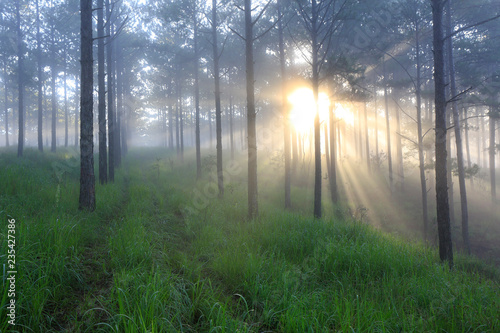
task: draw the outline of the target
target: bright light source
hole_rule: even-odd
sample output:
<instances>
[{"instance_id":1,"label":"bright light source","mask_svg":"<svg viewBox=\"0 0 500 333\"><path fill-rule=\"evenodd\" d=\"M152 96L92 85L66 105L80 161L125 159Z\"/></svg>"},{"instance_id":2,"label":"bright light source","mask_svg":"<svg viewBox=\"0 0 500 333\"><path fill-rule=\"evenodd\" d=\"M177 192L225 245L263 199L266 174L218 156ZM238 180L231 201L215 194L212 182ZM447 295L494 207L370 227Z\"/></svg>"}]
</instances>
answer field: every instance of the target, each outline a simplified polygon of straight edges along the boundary
<instances>
[{"instance_id":1,"label":"bright light source","mask_svg":"<svg viewBox=\"0 0 500 333\"><path fill-rule=\"evenodd\" d=\"M290 118L291 122L295 127L298 132L305 133L314 127L315 107L315 103L312 89L303 87L296 90L290 95L288 97L288 101L293 105L290 114ZM319 105L320 121L328 119L328 111L330 103L328 96L324 93L320 93L318 103Z\"/></svg>"}]
</instances>

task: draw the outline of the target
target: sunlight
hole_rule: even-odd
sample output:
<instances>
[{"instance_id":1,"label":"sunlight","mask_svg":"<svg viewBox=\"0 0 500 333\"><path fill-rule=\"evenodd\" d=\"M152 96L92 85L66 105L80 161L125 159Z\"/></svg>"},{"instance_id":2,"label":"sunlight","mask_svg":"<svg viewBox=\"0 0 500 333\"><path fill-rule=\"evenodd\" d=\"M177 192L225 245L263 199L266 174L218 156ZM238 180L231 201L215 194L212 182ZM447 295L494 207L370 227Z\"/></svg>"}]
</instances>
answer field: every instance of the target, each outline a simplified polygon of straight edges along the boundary
<instances>
[{"instance_id":1,"label":"sunlight","mask_svg":"<svg viewBox=\"0 0 500 333\"><path fill-rule=\"evenodd\" d=\"M291 122L297 131L301 133L307 133L314 125L314 118L315 114L314 109L314 100L313 91L309 88L304 87L296 90L287 98L292 105L290 116ZM319 93L319 105L320 121L328 119L328 110L330 103L328 96L324 93Z\"/></svg>"}]
</instances>

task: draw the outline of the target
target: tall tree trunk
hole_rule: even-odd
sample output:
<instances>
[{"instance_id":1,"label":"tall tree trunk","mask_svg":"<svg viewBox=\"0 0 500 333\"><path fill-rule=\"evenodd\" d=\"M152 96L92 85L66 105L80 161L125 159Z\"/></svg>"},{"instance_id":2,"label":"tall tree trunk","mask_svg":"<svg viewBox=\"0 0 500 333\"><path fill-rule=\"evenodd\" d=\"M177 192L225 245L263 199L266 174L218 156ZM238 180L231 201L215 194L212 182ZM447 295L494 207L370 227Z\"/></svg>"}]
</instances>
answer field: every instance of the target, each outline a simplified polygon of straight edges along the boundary
<instances>
[{"instance_id":1,"label":"tall tree trunk","mask_svg":"<svg viewBox=\"0 0 500 333\"><path fill-rule=\"evenodd\" d=\"M78 133L79 107L79 92L78 94L79 87L79 83L78 76L76 76L75 79L75 106L74 125L74 140L75 148L77 148L79 144L78 136L79 132Z\"/></svg>"},{"instance_id":2,"label":"tall tree trunk","mask_svg":"<svg viewBox=\"0 0 500 333\"><path fill-rule=\"evenodd\" d=\"M219 62L220 56L218 51L217 30L217 0L212 0L212 35L213 57L213 73L214 77L216 118L216 133L217 173L219 197L222 197L224 193L223 179L222 150L222 135L221 102Z\"/></svg>"},{"instance_id":3,"label":"tall tree trunk","mask_svg":"<svg viewBox=\"0 0 500 333\"><path fill-rule=\"evenodd\" d=\"M404 174L403 155L402 151L401 130L401 125L400 112L399 108L395 109L396 131L397 135L396 136L396 149L398 173L398 178L399 186L401 191L404 191ZM399 94L396 94L396 98L397 96Z\"/></svg>"},{"instance_id":4,"label":"tall tree trunk","mask_svg":"<svg viewBox=\"0 0 500 333\"><path fill-rule=\"evenodd\" d=\"M469 137L469 128L467 116L467 108L465 107L461 110L463 111L462 115L462 119L464 124L464 132L466 149L467 159L467 166L469 170L472 167L471 160L470 144ZM474 177L470 176L470 184L473 189L473 178Z\"/></svg>"},{"instance_id":5,"label":"tall tree trunk","mask_svg":"<svg viewBox=\"0 0 500 333\"><path fill-rule=\"evenodd\" d=\"M52 96L51 101L52 111L51 134L51 152L56 152L56 139L57 141L56 135L57 127L56 129L57 121L57 101L56 86L57 68L56 70L57 64L57 52L55 36L55 28L53 25L51 33L51 40L52 44L51 46L52 50L51 51L52 55L51 64L51 82Z\"/></svg>"},{"instance_id":6,"label":"tall tree trunk","mask_svg":"<svg viewBox=\"0 0 500 333\"><path fill-rule=\"evenodd\" d=\"M427 242L428 238L428 210L427 191L425 169L424 151L423 142L422 115L421 88L421 67L420 44L420 36L419 21L418 17L415 21L416 32L415 30L416 42L416 48L417 76L416 80L417 122L417 132L418 148L419 166L420 178L421 192L422 210L423 226L424 242Z\"/></svg>"},{"instance_id":7,"label":"tall tree trunk","mask_svg":"<svg viewBox=\"0 0 500 333\"><path fill-rule=\"evenodd\" d=\"M91 211L95 210L95 182L94 169L93 146L93 62L92 45L93 41L92 36L92 0L80 0L81 14L81 144L80 148L81 154L80 193L79 200L79 209L86 209Z\"/></svg>"},{"instance_id":8,"label":"tall tree trunk","mask_svg":"<svg viewBox=\"0 0 500 333\"><path fill-rule=\"evenodd\" d=\"M450 268L453 264L453 257L450 222L450 209L448 199L447 164L447 153L446 144L447 138L446 115L446 108L444 54L444 44L442 28L443 8L445 1L441 0L432 0L433 26L434 66L435 94L435 132L436 136L435 143L436 164L435 162L436 182L436 194L437 220L439 240L439 248L440 260L449 262Z\"/></svg>"},{"instance_id":9,"label":"tall tree trunk","mask_svg":"<svg viewBox=\"0 0 500 333\"><path fill-rule=\"evenodd\" d=\"M380 163L379 148L379 126L378 115L377 96L376 90L375 88L374 95L374 114L375 120L374 118L375 126L375 157L377 164Z\"/></svg>"},{"instance_id":10,"label":"tall tree trunk","mask_svg":"<svg viewBox=\"0 0 500 333\"><path fill-rule=\"evenodd\" d=\"M330 143L330 166L329 181L331 197L333 203L336 204L338 200L337 178L336 175L337 164L336 159L337 159L336 154L336 149L337 141L335 140L336 136L336 121L333 110L333 104L329 106L330 139L329 137Z\"/></svg>"},{"instance_id":11,"label":"tall tree trunk","mask_svg":"<svg viewBox=\"0 0 500 333\"><path fill-rule=\"evenodd\" d=\"M229 114L229 118L230 138L230 143L231 155L231 159L234 160L234 131L233 127L234 127L233 121L234 117L234 111L233 98L234 97L230 96Z\"/></svg>"},{"instance_id":12,"label":"tall tree trunk","mask_svg":"<svg viewBox=\"0 0 500 333\"><path fill-rule=\"evenodd\" d=\"M318 40L318 23L318 7L316 0L312 0L311 13L312 22L311 20L312 60L312 87L314 99L314 146L315 160L314 205L314 218L321 218L322 214L321 207L321 189L322 185L321 154L320 120L319 113L319 107L318 103L319 99L319 51L320 43Z\"/></svg>"},{"instance_id":13,"label":"tall tree trunk","mask_svg":"<svg viewBox=\"0 0 500 333\"><path fill-rule=\"evenodd\" d=\"M497 116L493 107L490 107L489 118L489 163L490 175L491 195L492 201L494 205L496 202L496 180L495 159L495 153L496 149L495 140L495 125Z\"/></svg>"},{"instance_id":14,"label":"tall tree trunk","mask_svg":"<svg viewBox=\"0 0 500 333\"><path fill-rule=\"evenodd\" d=\"M254 38L253 33L253 26L255 22L252 21L252 9L251 0L244 0L245 22L245 37L246 71L247 108L247 123L248 145L248 214L250 219L256 218L258 214L258 197L257 174L257 151L256 128L256 119L254 79L254 68L253 45Z\"/></svg>"},{"instance_id":15,"label":"tall tree trunk","mask_svg":"<svg viewBox=\"0 0 500 333\"><path fill-rule=\"evenodd\" d=\"M200 53L198 39L198 29L199 31L198 22L198 14L196 9L193 13L194 37L194 44L195 62L194 75L195 83L194 81L195 95L195 135L196 157L197 175L197 179L200 179L202 174L201 155L201 149L200 126L200 100L199 77L199 73Z\"/></svg>"},{"instance_id":16,"label":"tall tree trunk","mask_svg":"<svg viewBox=\"0 0 500 333\"><path fill-rule=\"evenodd\" d=\"M299 155L298 138L297 132L295 127L291 125L291 132L292 142L291 140L292 146L292 166L291 164L292 173L296 173L298 163L300 159Z\"/></svg>"},{"instance_id":17,"label":"tall tree trunk","mask_svg":"<svg viewBox=\"0 0 500 333\"><path fill-rule=\"evenodd\" d=\"M453 121L456 143L458 172L459 186L461 201L461 214L462 234L465 250L470 255L469 227L468 226L468 212L467 197L465 181L465 173L462 142L460 121L458 108L455 101L452 101L452 107ZM454 63L452 38L450 36L447 40L448 67L450 78L451 99L453 99L457 96L457 92L455 76L455 67ZM452 29L450 0L448 0L446 4L447 19L446 28L446 34L451 36Z\"/></svg>"},{"instance_id":18,"label":"tall tree trunk","mask_svg":"<svg viewBox=\"0 0 500 333\"><path fill-rule=\"evenodd\" d=\"M36 18L37 32L36 36L37 44L37 54L36 52L37 60L37 72L38 80L37 84L38 100L38 132L37 130L38 147L39 151L43 152L43 88L42 65L42 53L41 44L40 21L39 4L39 0L36 0Z\"/></svg>"},{"instance_id":19,"label":"tall tree trunk","mask_svg":"<svg viewBox=\"0 0 500 333\"><path fill-rule=\"evenodd\" d=\"M6 140L6 146L9 147L9 123L8 119L9 119L8 115L9 111L8 94L7 73L7 60L5 56L4 61L4 66L3 70L4 74L4 97L5 105L4 103L5 109L5 120Z\"/></svg>"},{"instance_id":20,"label":"tall tree trunk","mask_svg":"<svg viewBox=\"0 0 500 333\"><path fill-rule=\"evenodd\" d=\"M112 26L111 19L111 7L114 5L110 3L110 0L106 0L106 29L107 39L106 48L107 84L108 128L108 180L114 183L115 159L115 121L114 98L114 80L113 73L114 75L113 62L113 54L112 50L114 42L113 42L111 26Z\"/></svg>"},{"instance_id":21,"label":"tall tree trunk","mask_svg":"<svg viewBox=\"0 0 500 333\"><path fill-rule=\"evenodd\" d=\"M394 190L393 179L392 155L391 146L391 132L390 128L389 107L388 97L387 80L387 75L385 67L385 61L383 65L384 79L384 93L385 107L386 129L387 151L388 162L389 182L391 194L392 194Z\"/></svg>"},{"instance_id":22,"label":"tall tree trunk","mask_svg":"<svg viewBox=\"0 0 500 333\"><path fill-rule=\"evenodd\" d=\"M66 58L66 51L64 51L63 63L64 67L63 77L64 91L64 110L65 130L65 147L68 147L69 131L68 109L67 90L67 79Z\"/></svg>"},{"instance_id":23,"label":"tall tree trunk","mask_svg":"<svg viewBox=\"0 0 500 333\"><path fill-rule=\"evenodd\" d=\"M366 157L367 167L368 171L371 171L370 158L369 138L368 125L367 106L367 102L364 102L364 123L365 139L366 153Z\"/></svg>"},{"instance_id":24,"label":"tall tree trunk","mask_svg":"<svg viewBox=\"0 0 500 333\"><path fill-rule=\"evenodd\" d=\"M282 90L281 103L284 125L284 145L285 175L285 209L291 208L291 156L290 131L289 108L286 93L286 72L285 53L283 31L282 6L282 0L278 0L277 4L278 6L278 24L279 46L280 69L282 84Z\"/></svg>"},{"instance_id":25,"label":"tall tree trunk","mask_svg":"<svg viewBox=\"0 0 500 333\"><path fill-rule=\"evenodd\" d=\"M122 149L121 147L122 141L121 137L122 133L122 125L123 103L123 57L122 46L120 42L119 44L120 39L118 38L115 43L116 65L116 95L117 105L116 109L115 138L115 166L120 167L122 159Z\"/></svg>"},{"instance_id":26,"label":"tall tree trunk","mask_svg":"<svg viewBox=\"0 0 500 333\"><path fill-rule=\"evenodd\" d=\"M22 38L20 8L20 0L17 0L16 3L17 33L17 39L18 73L18 111L19 117L18 146L18 150L17 157L23 157L25 124L24 117L25 112L24 107L24 61L23 56L24 44Z\"/></svg>"},{"instance_id":27,"label":"tall tree trunk","mask_svg":"<svg viewBox=\"0 0 500 333\"><path fill-rule=\"evenodd\" d=\"M98 118L99 152L99 182L103 184L107 183L108 166L107 163L107 147L106 98L105 73L105 67L104 22L104 0L98 0L97 5L97 32L98 38L97 42L98 70Z\"/></svg>"}]
</instances>

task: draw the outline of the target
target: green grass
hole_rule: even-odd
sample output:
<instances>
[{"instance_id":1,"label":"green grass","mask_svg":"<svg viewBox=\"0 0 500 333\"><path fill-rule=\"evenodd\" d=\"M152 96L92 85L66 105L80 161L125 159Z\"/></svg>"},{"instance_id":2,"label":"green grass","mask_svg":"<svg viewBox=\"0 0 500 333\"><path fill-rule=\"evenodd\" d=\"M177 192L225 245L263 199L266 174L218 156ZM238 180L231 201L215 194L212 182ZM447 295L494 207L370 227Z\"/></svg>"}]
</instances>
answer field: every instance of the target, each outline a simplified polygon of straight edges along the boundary
<instances>
[{"instance_id":1,"label":"green grass","mask_svg":"<svg viewBox=\"0 0 500 333\"><path fill-rule=\"evenodd\" d=\"M71 159L71 151L53 154L28 150L22 160L10 152L0 153L0 257L5 264L7 251L7 218L16 218L16 261L18 273L16 283L16 331L51 332L59 331L78 332L348 332L492 332L500 330L499 273L497 269L471 257L458 256L453 271L439 263L436 251L383 233L348 216L311 220L307 199L295 187L301 205L291 213L283 212L279 185L261 186L260 218L247 221L245 178L241 173L235 174L226 184L224 200L212 196L196 206L195 192L202 193L211 186L207 175L196 183L194 157L187 155L183 164L170 153L157 148L131 151L115 176L116 183L96 187L97 209L94 213L78 211L78 168ZM7 295L4 287L0 311L0 332L13 330L5 321ZM261 180L268 185L273 176L264 174Z\"/></svg>"}]
</instances>

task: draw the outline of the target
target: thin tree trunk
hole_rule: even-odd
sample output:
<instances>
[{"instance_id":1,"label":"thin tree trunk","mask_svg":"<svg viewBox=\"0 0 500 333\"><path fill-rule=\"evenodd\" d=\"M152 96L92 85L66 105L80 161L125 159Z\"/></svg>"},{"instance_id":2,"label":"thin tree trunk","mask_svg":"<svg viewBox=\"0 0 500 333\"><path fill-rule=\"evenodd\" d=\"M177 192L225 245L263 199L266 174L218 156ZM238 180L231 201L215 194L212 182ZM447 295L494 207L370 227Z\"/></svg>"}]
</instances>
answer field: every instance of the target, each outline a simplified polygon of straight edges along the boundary
<instances>
[{"instance_id":1,"label":"thin tree trunk","mask_svg":"<svg viewBox=\"0 0 500 333\"><path fill-rule=\"evenodd\" d=\"M374 105L375 127L375 156L377 164L381 163L380 162L379 149L379 128L378 113L377 98L377 94L375 89L374 96L374 101L375 107Z\"/></svg>"},{"instance_id":2,"label":"thin tree trunk","mask_svg":"<svg viewBox=\"0 0 500 333\"><path fill-rule=\"evenodd\" d=\"M200 53L198 39L198 14L196 9L193 14L194 34L194 44L195 62L194 75L195 83L194 81L195 95L195 137L196 155L197 175L197 179L200 179L202 174L201 155L201 149L200 126L200 100L199 77L199 73Z\"/></svg>"},{"instance_id":3,"label":"thin tree trunk","mask_svg":"<svg viewBox=\"0 0 500 333\"><path fill-rule=\"evenodd\" d=\"M492 203L495 204L496 202L496 180L495 159L495 153L496 149L495 140L495 130L496 117L495 110L490 106L489 123L489 161L490 177L491 193Z\"/></svg>"},{"instance_id":4,"label":"thin tree trunk","mask_svg":"<svg viewBox=\"0 0 500 333\"><path fill-rule=\"evenodd\" d=\"M230 138L231 158L233 161L234 159L234 131L233 127L234 127L233 121L234 115L234 111L233 98L234 97L230 96L229 116Z\"/></svg>"},{"instance_id":5,"label":"thin tree trunk","mask_svg":"<svg viewBox=\"0 0 500 333\"><path fill-rule=\"evenodd\" d=\"M366 156L367 168L369 172L371 171L370 158L369 138L368 125L367 106L367 102L364 102L364 124L365 136Z\"/></svg>"},{"instance_id":6,"label":"thin tree trunk","mask_svg":"<svg viewBox=\"0 0 500 333\"><path fill-rule=\"evenodd\" d=\"M423 142L422 115L421 88L421 68L420 45L420 36L419 21L417 17L415 21L416 31L415 30L416 39L416 50L417 72L416 86L417 114L417 132L418 146L419 166L421 190L422 211L423 225L424 242L428 242L428 210L427 191L425 169L424 151Z\"/></svg>"},{"instance_id":7,"label":"thin tree trunk","mask_svg":"<svg viewBox=\"0 0 500 333\"><path fill-rule=\"evenodd\" d=\"M469 128L467 116L467 108L465 107L461 110L463 111L462 115L462 119L464 123L464 130L465 140L467 159L467 166L469 170L470 170L472 166L471 161L470 143L469 138ZM473 189L473 177L471 174L470 179L470 184Z\"/></svg>"},{"instance_id":8,"label":"thin tree trunk","mask_svg":"<svg viewBox=\"0 0 500 333\"><path fill-rule=\"evenodd\" d=\"M319 47L320 45L318 39L318 11L316 0L312 0L311 15L312 20L311 23L312 57L312 87L314 99L314 142L315 164L314 213L314 218L321 218L322 214L321 207L321 189L322 185L321 183L322 179L321 162L321 147L320 126L319 107L318 103L319 99Z\"/></svg>"},{"instance_id":9,"label":"thin tree trunk","mask_svg":"<svg viewBox=\"0 0 500 333\"><path fill-rule=\"evenodd\" d=\"M56 129L57 121L57 109L56 80L57 73L56 70L57 62L56 64L57 56L57 52L55 36L55 28L53 27L51 34L52 46L51 44L52 49L51 51L52 55L51 70L51 81L52 97L51 101L52 109L51 135L51 151L54 152L56 151L56 140L57 140L56 136L57 128Z\"/></svg>"},{"instance_id":10,"label":"thin tree trunk","mask_svg":"<svg viewBox=\"0 0 500 333\"><path fill-rule=\"evenodd\" d=\"M400 112L399 108L395 108L396 131L397 135L396 136L396 149L397 157L398 177L398 181L400 186L400 190L404 192L404 173L403 156L402 152L401 131L401 121ZM397 93L396 96L397 98Z\"/></svg>"},{"instance_id":11,"label":"thin tree trunk","mask_svg":"<svg viewBox=\"0 0 500 333\"><path fill-rule=\"evenodd\" d=\"M279 48L280 68L282 84L282 90L281 103L284 125L284 146L285 176L285 209L291 208L291 154L290 131L289 108L286 93L286 71L285 54L283 30L282 9L282 0L278 0L277 4L278 6L278 26Z\"/></svg>"},{"instance_id":12,"label":"thin tree trunk","mask_svg":"<svg viewBox=\"0 0 500 333\"><path fill-rule=\"evenodd\" d=\"M8 115L9 111L8 94L7 73L7 61L5 56L4 61L4 66L3 70L4 74L4 91L5 111L5 120L6 140L6 146L9 147L9 123L8 119L9 119Z\"/></svg>"},{"instance_id":13,"label":"thin tree trunk","mask_svg":"<svg viewBox=\"0 0 500 333\"><path fill-rule=\"evenodd\" d=\"M388 162L389 182L391 194L392 194L394 190L393 181L392 154L391 147L391 134L390 125L389 110L387 82L387 76L385 68L385 61L383 65L384 79L384 93L385 105L386 127L387 152Z\"/></svg>"},{"instance_id":14,"label":"thin tree trunk","mask_svg":"<svg viewBox=\"0 0 500 333\"><path fill-rule=\"evenodd\" d=\"M111 5L110 0L106 0L106 29L107 39L106 48L107 84L108 128L108 180L114 183L115 159L115 121L114 98L114 80L113 75L114 71L113 66L113 54L112 50L113 42L111 27L112 26L111 19Z\"/></svg>"},{"instance_id":15,"label":"thin tree trunk","mask_svg":"<svg viewBox=\"0 0 500 333\"><path fill-rule=\"evenodd\" d=\"M78 94L79 88L79 82L78 77L75 77L75 106L74 125L74 133L75 137L74 138L74 142L75 148L78 147L79 143L78 137L79 131L78 133L79 107L79 92Z\"/></svg>"},{"instance_id":16,"label":"thin tree trunk","mask_svg":"<svg viewBox=\"0 0 500 333\"><path fill-rule=\"evenodd\" d=\"M461 201L461 213L462 235L465 249L468 254L471 252L470 247L468 220L468 211L464 164L460 122L458 108L455 101L452 101L452 107L453 121L456 143L458 172L459 186ZM455 76L455 67L454 63L452 38L448 38L447 41L448 66L450 78L451 98L453 99L458 94L457 92ZM451 8L450 4L451 0L448 0L446 4L447 12L446 34L451 36Z\"/></svg>"},{"instance_id":17,"label":"thin tree trunk","mask_svg":"<svg viewBox=\"0 0 500 333\"><path fill-rule=\"evenodd\" d=\"M37 72L38 80L37 84L38 98L38 132L37 130L38 147L39 151L43 152L43 98L43 88L42 65L42 55L41 44L40 21L39 4L39 0L36 0L36 17L37 32L36 36L37 44Z\"/></svg>"},{"instance_id":18,"label":"thin tree trunk","mask_svg":"<svg viewBox=\"0 0 500 333\"><path fill-rule=\"evenodd\" d=\"M104 33L104 0L98 0L97 5L97 32L98 38L97 42L98 70L98 125L99 147L99 180L100 184L104 184L108 181L107 176L108 172L107 157L107 147L106 98L105 75L105 56Z\"/></svg>"},{"instance_id":19,"label":"thin tree trunk","mask_svg":"<svg viewBox=\"0 0 500 333\"><path fill-rule=\"evenodd\" d=\"M92 0L80 0L81 14L81 164L80 185L79 208L86 209L91 211L95 210L95 182L94 169L93 146L93 64L92 45L93 41L92 36Z\"/></svg>"},{"instance_id":20,"label":"thin tree trunk","mask_svg":"<svg viewBox=\"0 0 500 333\"><path fill-rule=\"evenodd\" d=\"M337 141L335 140L336 136L336 121L333 110L333 103L329 108L330 135L330 161L331 159L330 166L330 170L329 177L331 198L333 203L336 204L338 200L337 178L336 175L337 164L336 159L337 159L336 154L336 149Z\"/></svg>"},{"instance_id":21,"label":"thin tree trunk","mask_svg":"<svg viewBox=\"0 0 500 333\"><path fill-rule=\"evenodd\" d=\"M448 199L447 168L447 152L446 145L447 137L446 114L445 76L444 61L444 45L442 28L443 6L445 1L441 0L432 0L433 26L434 66L435 94L435 132L436 136L435 143L435 147L436 161L435 165L436 179L436 194L437 220L439 240L439 249L440 259L449 263L450 267L453 266L453 257L450 222L450 209Z\"/></svg>"},{"instance_id":22,"label":"thin tree trunk","mask_svg":"<svg viewBox=\"0 0 500 333\"><path fill-rule=\"evenodd\" d=\"M118 38L115 43L116 63L116 95L117 105L116 109L115 138L115 166L120 167L122 159L122 149L121 147L122 141L121 137L122 133L122 125L123 103L123 58L122 47L120 43L119 44L120 39Z\"/></svg>"},{"instance_id":23,"label":"thin tree trunk","mask_svg":"<svg viewBox=\"0 0 500 333\"><path fill-rule=\"evenodd\" d=\"M18 146L18 150L17 157L23 157L25 124L24 117L25 112L24 107L24 62L23 55L24 45L22 38L20 10L20 0L17 0L16 3L17 33L17 39L18 73L18 111L19 117Z\"/></svg>"},{"instance_id":24,"label":"thin tree trunk","mask_svg":"<svg viewBox=\"0 0 500 333\"><path fill-rule=\"evenodd\" d=\"M252 9L251 0L244 0L245 20L245 32L246 64L246 78L247 100L247 123L248 145L248 214L250 219L255 219L258 215L258 197L257 174L257 151L256 128L256 120L254 78L254 69L253 42L254 38L253 33Z\"/></svg>"},{"instance_id":25,"label":"thin tree trunk","mask_svg":"<svg viewBox=\"0 0 500 333\"><path fill-rule=\"evenodd\" d=\"M217 30L217 0L212 0L212 35L213 57L213 66L214 64L213 73L214 77L216 118L216 143L217 165L217 173L219 197L222 197L224 193L222 155L222 125L221 112L222 114L221 105L220 79L219 60L220 56L218 51Z\"/></svg>"}]
</instances>

